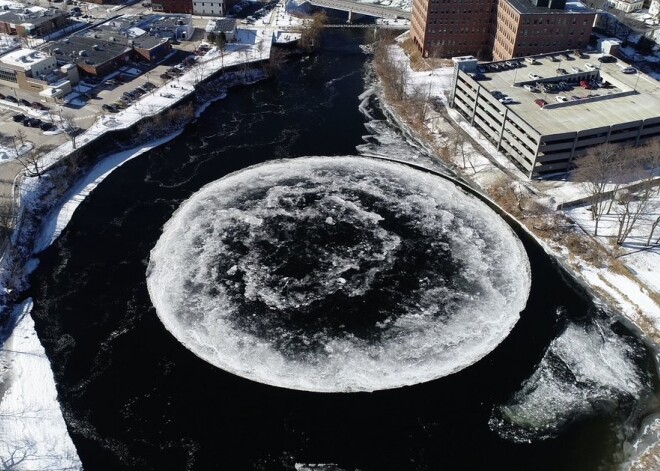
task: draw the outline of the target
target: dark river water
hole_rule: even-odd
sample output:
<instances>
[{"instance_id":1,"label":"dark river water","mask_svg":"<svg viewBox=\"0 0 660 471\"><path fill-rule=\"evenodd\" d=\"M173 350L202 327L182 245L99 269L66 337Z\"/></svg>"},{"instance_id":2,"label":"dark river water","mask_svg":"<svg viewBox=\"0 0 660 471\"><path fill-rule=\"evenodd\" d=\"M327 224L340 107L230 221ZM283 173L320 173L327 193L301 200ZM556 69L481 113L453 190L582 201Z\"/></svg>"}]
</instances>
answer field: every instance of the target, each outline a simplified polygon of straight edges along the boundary
<instances>
[{"instance_id":1,"label":"dark river water","mask_svg":"<svg viewBox=\"0 0 660 471\"><path fill-rule=\"evenodd\" d=\"M117 168L80 206L62 236L40 256L41 264L32 279L33 313L39 335L52 362L65 419L85 470L291 470L296 463L333 463L345 470L613 470L624 458L642 420L655 410L656 375L652 352L621 323L596 309L588 296L565 276L533 241L519 233L532 265L532 288L527 306L510 335L489 356L458 373L419 385L370 393L313 393L268 386L233 375L204 362L184 347L163 327L150 300L145 277L150 253L168 220L181 203L206 184L245 167L272 159L313 155L357 155L356 147L364 143L366 117L358 112L358 95L364 91L367 57L358 46L365 40L361 32L327 32L321 53L313 58L289 63L273 79L247 87L232 89L227 98L214 103L176 139Z\"/></svg>"}]
</instances>

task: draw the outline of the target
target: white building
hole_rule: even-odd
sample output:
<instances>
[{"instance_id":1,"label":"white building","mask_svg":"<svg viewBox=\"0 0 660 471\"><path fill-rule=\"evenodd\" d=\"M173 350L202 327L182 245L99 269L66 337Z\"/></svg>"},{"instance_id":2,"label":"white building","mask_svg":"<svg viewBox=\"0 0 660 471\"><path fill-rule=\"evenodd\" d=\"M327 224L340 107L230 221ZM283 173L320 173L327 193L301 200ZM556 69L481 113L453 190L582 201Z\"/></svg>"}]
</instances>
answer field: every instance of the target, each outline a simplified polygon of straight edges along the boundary
<instances>
[{"instance_id":1,"label":"white building","mask_svg":"<svg viewBox=\"0 0 660 471\"><path fill-rule=\"evenodd\" d=\"M224 0L204 0L202 1L193 1L193 14L197 15L208 16L224 16Z\"/></svg>"},{"instance_id":2,"label":"white building","mask_svg":"<svg viewBox=\"0 0 660 471\"><path fill-rule=\"evenodd\" d=\"M8 53L0 58L0 63L13 69L21 69L29 74L29 76L36 78L47 75L57 68L57 61L55 57L36 50L27 49L19 49Z\"/></svg>"},{"instance_id":3,"label":"white building","mask_svg":"<svg viewBox=\"0 0 660 471\"><path fill-rule=\"evenodd\" d=\"M611 0L609 3L610 6L618 10L620 10L626 13L630 13L643 8L644 0Z\"/></svg>"},{"instance_id":4,"label":"white building","mask_svg":"<svg viewBox=\"0 0 660 471\"><path fill-rule=\"evenodd\" d=\"M660 14L660 0L652 0L649 9L649 14L653 16L659 16Z\"/></svg>"}]
</instances>

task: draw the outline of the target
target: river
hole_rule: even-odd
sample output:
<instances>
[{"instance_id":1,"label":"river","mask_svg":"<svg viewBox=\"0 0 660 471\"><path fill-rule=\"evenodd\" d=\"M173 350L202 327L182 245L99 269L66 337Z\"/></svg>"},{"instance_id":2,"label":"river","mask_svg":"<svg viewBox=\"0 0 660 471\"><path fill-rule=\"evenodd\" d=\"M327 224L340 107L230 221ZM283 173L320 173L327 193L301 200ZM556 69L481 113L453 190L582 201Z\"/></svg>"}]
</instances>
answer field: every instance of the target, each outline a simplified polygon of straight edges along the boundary
<instances>
[{"instance_id":1,"label":"river","mask_svg":"<svg viewBox=\"0 0 660 471\"><path fill-rule=\"evenodd\" d=\"M205 362L184 347L163 327L150 300L145 276L151 252L165 225L179 205L204 185L240 169L269 160L315 155L330 156L355 155L369 132L385 133L369 145L387 156L427 163L431 160L409 145L383 121L370 122L358 109L358 97L366 88L368 56L360 48L367 33L337 30L326 32L319 55L287 63L272 80L231 90L226 98L214 103L176 139L119 167L82 203L59 239L40 255L41 264L31 278L36 328L53 366L65 419L85 470L291 470L295 463L335 463L344 470L526 469L543 470L613 470L625 459L643 418L656 412L657 380L653 352L615 317L600 311L580 287L570 280L529 236L516 229L531 262L532 287L527 305L513 331L496 349L475 364L455 374L413 386L367 393L314 393L274 387L237 377Z\"/></svg>"}]
</instances>

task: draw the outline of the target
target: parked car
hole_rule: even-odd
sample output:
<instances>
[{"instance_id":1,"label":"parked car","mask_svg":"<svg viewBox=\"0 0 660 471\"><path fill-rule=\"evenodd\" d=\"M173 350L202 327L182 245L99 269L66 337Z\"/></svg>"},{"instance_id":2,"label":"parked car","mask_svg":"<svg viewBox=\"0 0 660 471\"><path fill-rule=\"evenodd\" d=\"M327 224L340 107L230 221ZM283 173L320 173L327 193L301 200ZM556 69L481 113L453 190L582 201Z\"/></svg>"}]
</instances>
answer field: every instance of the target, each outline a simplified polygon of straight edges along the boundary
<instances>
[{"instance_id":1,"label":"parked car","mask_svg":"<svg viewBox=\"0 0 660 471\"><path fill-rule=\"evenodd\" d=\"M48 131L54 128L54 126L52 123L48 122L44 122L39 126L42 131Z\"/></svg>"},{"instance_id":2,"label":"parked car","mask_svg":"<svg viewBox=\"0 0 660 471\"><path fill-rule=\"evenodd\" d=\"M110 104L104 104L103 103L102 108L104 111L113 112L114 106Z\"/></svg>"},{"instance_id":3,"label":"parked car","mask_svg":"<svg viewBox=\"0 0 660 471\"><path fill-rule=\"evenodd\" d=\"M0 93L0 99L4 100L6 98L4 94Z\"/></svg>"},{"instance_id":4,"label":"parked car","mask_svg":"<svg viewBox=\"0 0 660 471\"><path fill-rule=\"evenodd\" d=\"M149 91L157 88L157 86L150 82L146 82L146 83L142 85L142 89L143 88Z\"/></svg>"},{"instance_id":5,"label":"parked car","mask_svg":"<svg viewBox=\"0 0 660 471\"><path fill-rule=\"evenodd\" d=\"M535 86L527 84L523 86L524 89L530 92L537 92L538 90Z\"/></svg>"},{"instance_id":6,"label":"parked car","mask_svg":"<svg viewBox=\"0 0 660 471\"><path fill-rule=\"evenodd\" d=\"M13 115L12 118L14 122L21 122L25 120L26 118L27 117L23 114L15 114L17 115Z\"/></svg>"},{"instance_id":7,"label":"parked car","mask_svg":"<svg viewBox=\"0 0 660 471\"><path fill-rule=\"evenodd\" d=\"M547 105L547 102L545 100L541 99L538 99L534 100L534 102L535 104L542 108L546 105Z\"/></svg>"},{"instance_id":8,"label":"parked car","mask_svg":"<svg viewBox=\"0 0 660 471\"><path fill-rule=\"evenodd\" d=\"M605 55L598 58L598 61L602 63L616 63L617 61L618 60L614 57L610 55Z\"/></svg>"},{"instance_id":9,"label":"parked car","mask_svg":"<svg viewBox=\"0 0 660 471\"><path fill-rule=\"evenodd\" d=\"M499 99L500 103L505 104L509 104L514 103L514 101L511 97L505 96Z\"/></svg>"},{"instance_id":10,"label":"parked car","mask_svg":"<svg viewBox=\"0 0 660 471\"><path fill-rule=\"evenodd\" d=\"M583 81L580 81L580 86L585 89L591 89L591 85L590 85L589 81L585 80L581 80Z\"/></svg>"},{"instance_id":11,"label":"parked car","mask_svg":"<svg viewBox=\"0 0 660 471\"><path fill-rule=\"evenodd\" d=\"M505 96L502 92L498 91L492 91L491 94L494 98L498 99Z\"/></svg>"},{"instance_id":12,"label":"parked car","mask_svg":"<svg viewBox=\"0 0 660 471\"><path fill-rule=\"evenodd\" d=\"M586 63L585 66L586 69L589 70L595 70L597 67L590 63Z\"/></svg>"},{"instance_id":13,"label":"parked car","mask_svg":"<svg viewBox=\"0 0 660 471\"><path fill-rule=\"evenodd\" d=\"M569 73L563 68L557 68L556 71L559 74L566 75Z\"/></svg>"},{"instance_id":14,"label":"parked car","mask_svg":"<svg viewBox=\"0 0 660 471\"><path fill-rule=\"evenodd\" d=\"M160 75L160 77L161 79L166 81L171 79L174 77L168 73L164 73Z\"/></svg>"},{"instance_id":15,"label":"parked car","mask_svg":"<svg viewBox=\"0 0 660 471\"><path fill-rule=\"evenodd\" d=\"M42 120L37 118L33 118L30 122L30 127L40 127L43 122Z\"/></svg>"},{"instance_id":16,"label":"parked car","mask_svg":"<svg viewBox=\"0 0 660 471\"><path fill-rule=\"evenodd\" d=\"M556 97L556 101L561 103L562 102L567 102L569 101L567 97L561 95Z\"/></svg>"},{"instance_id":17,"label":"parked car","mask_svg":"<svg viewBox=\"0 0 660 471\"><path fill-rule=\"evenodd\" d=\"M575 66L574 66L570 68L573 73L580 73L581 71L581 69Z\"/></svg>"},{"instance_id":18,"label":"parked car","mask_svg":"<svg viewBox=\"0 0 660 471\"><path fill-rule=\"evenodd\" d=\"M33 119L28 117L22 121L23 126L27 127L31 127L31 123Z\"/></svg>"},{"instance_id":19,"label":"parked car","mask_svg":"<svg viewBox=\"0 0 660 471\"><path fill-rule=\"evenodd\" d=\"M538 80L542 78L542 77L536 74L532 73L530 73L529 76L530 79L534 80Z\"/></svg>"},{"instance_id":20,"label":"parked car","mask_svg":"<svg viewBox=\"0 0 660 471\"><path fill-rule=\"evenodd\" d=\"M632 67L625 67L627 68L623 68L622 71L625 74L636 74L638 70Z\"/></svg>"},{"instance_id":21,"label":"parked car","mask_svg":"<svg viewBox=\"0 0 660 471\"><path fill-rule=\"evenodd\" d=\"M533 65L537 65L540 64L540 63L541 62L536 59L531 57L527 57L526 56L525 61Z\"/></svg>"},{"instance_id":22,"label":"parked car","mask_svg":"<svg viewBox=\"0 0 660 471\"><path fill-rule=\"evenodd\" d=\"M138 87L131 92L135 97L139 97L145 94L146 92Z\"/></svg>"},{"instance_id":23,"label":"parked car","mask_svg":"<svg viewBox=\"0 0 660 471\"><path fill-rule=\"evenodd\" d=\"M40 102L39 102L36 101L31 103L31 107L35 109L42 110L47 110L49 109L47 106Z\"/></svg>"},{"instance_id":24,"label":"parked car","mask_svg":"<svg viewBox=\"0 0 660 471\"><path fill-rule=\"evenodd\" d=\"M22 98L18 100L19 104L23 105L24 106L31 106L31 102L25 99L22 99Z\"/></svg>"}]
</instances>

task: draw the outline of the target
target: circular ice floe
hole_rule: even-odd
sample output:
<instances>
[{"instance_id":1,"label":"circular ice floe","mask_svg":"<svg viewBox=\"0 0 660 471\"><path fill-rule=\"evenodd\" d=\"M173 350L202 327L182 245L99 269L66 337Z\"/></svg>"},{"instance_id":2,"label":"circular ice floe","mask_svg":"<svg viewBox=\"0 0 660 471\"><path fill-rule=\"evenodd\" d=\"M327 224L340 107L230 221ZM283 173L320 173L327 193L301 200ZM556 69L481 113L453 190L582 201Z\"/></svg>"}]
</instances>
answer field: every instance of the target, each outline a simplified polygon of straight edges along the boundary
<instances>
[{"instance_id":1,"label":"circular ice floe","mask_svg":"<svg viewBox=\"0 0 660 471\"><path fill-rule=\"evenodd\" d=\"M509 226L494 211L444 178L399 164L357 157L312 157L270 162L237 172L204 187L185 202L168 222L151 256L147 277L150 296L165 327L192 352L217 367L255 381L288 388L322 392L369 391L410 385L442 377L471 365L493 350L511 331L525 305L530 289L530 267L523 247Z\"/></svg>"}]
</instances>

